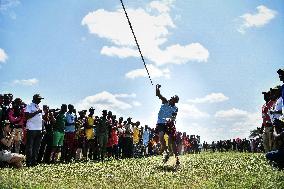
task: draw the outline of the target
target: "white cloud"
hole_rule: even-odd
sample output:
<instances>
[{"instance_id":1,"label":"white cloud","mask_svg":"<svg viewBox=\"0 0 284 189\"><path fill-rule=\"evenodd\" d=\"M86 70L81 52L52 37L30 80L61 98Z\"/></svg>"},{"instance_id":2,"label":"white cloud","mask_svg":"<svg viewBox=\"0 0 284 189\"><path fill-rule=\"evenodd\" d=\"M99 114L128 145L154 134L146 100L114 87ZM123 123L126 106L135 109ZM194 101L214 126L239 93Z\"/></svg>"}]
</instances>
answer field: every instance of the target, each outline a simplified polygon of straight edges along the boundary
<instances>
[{"instance_id":1,"label":"white cloud","mask_svg":"<svg viewBox=\"0 0 284 189\"><path fill-rule=\"evenodd\" d=\"M212 93L205 96L205 97L193 99L188 100L188 102L193 103L213 103L222 102L228 100L229 98L222 93Z\"/></svg>"},{"instance_id":2,"label":"white cloud","mask_svg":"<svg viewBox=\"0 0 284 189\"><path fill-rule=\"evenodd\" d=\"M167 12L171 11L170 10L169 4L158 2L160 1L152 1L149 5L150 9L155 9L161 13Z\"/></svg>"},{"instance_id":3,"label":"white cloud","mask_svg":"<svg viewBox=\"0 0 284 189\"><path fill-rule=\"evenodd\" d=\"M5 63L8 58L8 57L4 50L0 48L0 63Z\"/></svg>"},{"instance_id":4,"label":"white cloud","mask_svg":"<svg viewBox=\"0 0 284 189\"><path fill-rule=\"evenodd\" d=\"M118 98L136 98L137 95L134 93L129 94L123 93L119 94L115 94L114 96Z\"/></svg>"},{"instance_id":5,"label":"white cloud","mask_svg":"<svg viewBox=\"0 0 284 189\"><path fill-rule=\"evenodd\" d=\"M137 101L133 101L132 104L132 105L137 107L143 105L141 103Z\"/></svg>"},{"instance_id":6,"label":"white cloud","mask_svg":"<svg viewBox=\"0 0 284 189\"><path fill-rule=\"evenodd\" d=\"M2 11L6 11L13 7L18 6L20 4L20 0L1 0L0 3L0 12Z\"/></svg>"},{"instance_id":7,"label":"white cloud","mask_svg":"<svg viewBox=\"0 0 284 189\"><path fill-rule=\"evenodd\" d=\"M140 57L139 53L138 51L131 48L125 47L115 47L111 46L113 47L104 46L101 50L101 54L109 56L118 56L119 58L136 57Z\"/></svg>"},{"instance_id":8,"label":"white cloud","mask_svg":"<svg viewBox=\"0 0 284 189\"><path fill-rule=\"evenodd\" d=\"M221 132L219 138L222 139L244 138L248 138L250 133L250 130L256 129L257 127L261 126L262 119L261 116L261 112L249 112L242 110L235 109L232 111L228 111L227 114L224 114L223 119L217 119L217 121L215 125L217 125L222 128L224 128L223 132ZM223 117L221 116L222 117L217 117L219 118Z\"/></svg>"},{"instance_id":9,"label":"white cloud","mask_svg":"<svg viewBox=\"0 0 284 189\"><path fill-rule=\"evenodd\" d=\"M161 48L160 46L165 44L171 34L169 30L176 27L169 13L172 5L172 1L153 1L148 5L149 9L144 9L140 8L136 9L127 9L128 14L134 29L136 36L141 48L144 57L157 65L172 64L182 64L191 61L206 62L209 56L208 50L199 43L185 44L187 45L174 44ZM105 38L111 42L113 46L104 46L101 50L101 54L109 56L116 56L120 58L133 57L140 57L132 34L122 9L111 12L103 9L100 9L93 12L88 13L82 20L81 24L88 27L90 33L96 35L101 38Z\"/></svg>"},{"instance_id":10,"label":"white cloud","mask_svg":"<svg viewBox=\"0 0 284 189\"><path fill-rule=\"evenodd\" d=\"M248 116L248 112L246 111L234 108L233 108L229 110L221 110L215 113L215 118L221 119L224 120L235 120L246 119Z\"/></svg>"},{"instance_id":11,"label":"white cloud","mask_svg":"<svg viewBox=\"0 0 284 189\"><path fill-rule=\"evenodd\" d=\"M277 12L266 7L262 5L261 5L256 8L258 12L254 14L248 13L245 14L239 17L241 18L243 23L242 24L238 30L241 33L245 33L246 31L246 29L254 27L261 27L267 24L276 16Z\"/></svg>"},{"instance_id":12,"label":"white cloud","mask_svg":"<svg viewBox=\"0 0 284 189\"><path fill-rule=\"evenodd\" d=\"M29 79L15 80L11 83L13 84L18 85L28 86L32 86L35 85L39 83L39 80L35 78L31 78L33 79Z\"/></svg>"},{"instance_id":13,"label":"white cloud","mask_svg":"<svg viewBox=\"0 0 284 189\"><path fill-rule=\"evenodd\" d=\"M183 103L179 104L178 109L179 107L178 114L178 119L196 119L207 118L211 116L208 113L200 111L196 106L189 104L181 104Z\"/></svg>"},{"instance_id":14,"label":"white cloud","mask_svg":"<svg viewBox=\"0 0 284 189\"><path fill-rule=\"evenodd\" d=\"M109 110L116 112L132 108L132 105L124 101L118 99L120 95L112 94L106 91L103 91L103 92L90 96L88 96L81 100L75 105L79 110L88 109L91 107L93 107L100 110L106 109Z\"/></svg>"},{"instance_id":15,"label":"white cloud","mask_svg":"<svg viewBox=\"0 0 284 189\"><path fill-rule=\"evenodd\" d=\"M161 77L170 78L170 70L166 68L165 69L161 69L151 64L148 64L146 65L150 75L151 75L151 78L156 78ZM148 77L147 72L145 68L141 68L143 69L139 69L133 70L125 74L127 75L124 75L128 78L133 79L140 77Z\"/></svg>"}]
</instances>

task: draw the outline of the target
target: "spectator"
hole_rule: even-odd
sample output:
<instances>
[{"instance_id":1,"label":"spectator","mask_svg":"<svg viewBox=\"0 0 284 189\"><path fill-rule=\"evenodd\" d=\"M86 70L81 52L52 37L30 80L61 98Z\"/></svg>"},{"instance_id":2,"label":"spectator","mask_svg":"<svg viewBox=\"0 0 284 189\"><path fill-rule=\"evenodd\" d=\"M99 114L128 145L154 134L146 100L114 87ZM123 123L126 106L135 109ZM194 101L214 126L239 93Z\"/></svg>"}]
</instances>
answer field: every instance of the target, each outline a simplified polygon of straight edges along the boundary
<instances>
[{"instance_id":1,"label":"spectator","mask_svg":"<svg viewBox=\"0 0 284 189\"><path fill-rule=\"evenodd\" d=\"M282 81L283 83L283 85L281 87L281 95L282 99L284 99L284 69L279 69L277 72L279 76L280 81Z\"/></svg>"},{"instance_id":2,"label":"spectator","mask_svg":"<svg viewBox=\"0 0 284 189\"><path fill-rule=\"evenodd\" d=\"M1 124L3 124L5 120L9 120L9 111L12 107L10 100L10 98L8 94L4 94L3 98L3 102L1 106Z\"/></svg>"},{"instance_id":3,"label":"spectator","mask_svg":"<svg viewBox=\"0 0 284 189\"><path fill-rule=\"evenodd\" d=\"M21 105L22 105L22 101L20 98L16 98L13 103L13 105L8 114L9 118L10 121L14 128L15 136L15 144L14 142L15 151L16 153L20 153L20 148L23 136L23 130L25 122L25 117L24 110Z\"/></svg>"},{"instance_id":4,"label":"spectator","mask_svg":"<svg viewBox=\"0 0 284 189\"><path fill-rule=\"evenodd\" d=\"M272 99L276 100L275 101L275 102L271 108L270 107L269 113L271 121L273 126L275 126L275 121L280 119L278 118L280 118L282 114L282 110L283 102L281 95L281 88L282 87L278 86L274 88L271 91L272 96L273 94Z\"/></svg>"},{"instance_id":5,"label":"spectator","mask_svg":"<svg viewBox=\"0 0 284 189\"><path fill-rule=\"evenodd\" d=\"M150 139L150 135L148 127L148 125L145 125L145 128L143 132L143 142L144 156L147 156L148 154L148 144Z\"/></svg>"},{"instance_id":6,"label":"spectator","mask_svg":"<svg viewBox=\"0 0 284 189\"><path fill-rule=\"evenodd\" d=\"M89 115L87 117L87 122L85 130L86 140L86 145L84 150L83 151L83 155L87 160L87 156L88 154L88 158L93 160L94 158L95 150L94 133L94 126L95 122L94 115L94 110L95 110L92 106L89 110Z\"/></svg>"},{"instance_id":7,"label":"spectator","mask_svg":"<svg viewBox=\"0 0 284 189\"><path fill-rule=\"evenodd\" d=\"M41 132L43 128L42 111L39 106L40 103L43 98L38 94L35 94L33 97L32 103L28 105L27 106L25 110L25 114L27 121L26 126L27 132L26 153L26 164L28 167L31 166L36 166L37 164L37 159L41 142L41 138L42 136Z\"/></svg>"},{"instance_id":8,"label":"spectator","mask_svg":"<svg viewBox=\"0 0 284 189\"><path fill-rule=\"evenodd\" d=\"M5 121L0 131L0 161L6 162L16 167L16 168L20 168L23 166L22 162L24 161L25 157L26 156L16 153L11 153L11 148L13 143L15 139L15 132L10 122L9 121Z\"/></svg>"},{"instance_id":9,"label":"spectator","mask_svg":"<svg viewBox=\"0 0 284 189\"><path fill-rule=\"evenodd\" d=\"M133 126L132 126L133 124L131 120L132 118L129 117L127 120L127 122L125 126L125 154L126 158L130 158L133 157Z\"/></svg>"},{"instance_id":10,"label":"spectator","mask_svg":"<svg viewBox=\"0 0 284 189\"><path fill-rule=\"evenodd\" d=\"M54 162L58 160L58 156L61 151L62 154L62 149L64 138L64 131L66 123L66 118L65 114L67 111L67 106L66 104L62 104L61 107L59 114L56 117L56 121L54 126L53 137L53 148L51 158L52 156L52 162ZM64 157L63 155L61 161L64 161Z\"/></svg>"},{"instance_id":11,"label":"spectator","mask_svg":"<svg viewBox=\"0 0 284 189\"><path fill-rule=\"evenodd\" d=\"M269 152L266 154L266 158L270 161L274 163L275 166L281 169L283 169L284 167L284 122L280 121L276 121L275 125L274 126L274 132L273 134L278 145L277 144L277 149L274 151Z\"/></svg>"},{"instance_id":12,"label":"spectator","mask_svg":"<svg viewBox=\"0 0 284 189\"><path fill-rule=\"evenodd\" d=\"M44 111L43 118L43 123L44 129L43 133L44 133L41 144L37 161L40 163L42 162L42 157L44 162L45 163L50 163L51 155L53 144L53 128L56 121L54 117L54 114L55 110L50 110L48 106L44 104L43 109L43 113Z\"/></svg>"},{"instance_id":13,"label":"spectator","mask_svg":"<svg viewBox=\"0 0 284 189\"><path fill-rule=\"evenodd\" d=\"M68 107L68 111L66 114L66 120L65 131L64 142L63 147L64 145L64 151L65 157L68 162L73 158L75 159L76 150L75 141L75 123L77 118L76 117L76 112L73 105L69 103Z\"/></svg>"},{"instance_id":14,"label":"spectator","mask_svg":"<svg viewBox=\"0 0 284 189\"><path fill-rule=\"evenodd\" d=\"M110 126L109 122L107 118L107 110L103 110L102 113L102 117L100 119L96 129L97 133L98 144L99 148L99 154L102 162L103 161L104 161L105 156L106 152L106 147L108 140L109 130L108 130Z\"/></svg>"},{"instance_id":15,"label":"spectator","mask_svg":"<svg viewBox=\"0 0 284 189\"><path fill-rule=\"evenodd\" d=\"M123 122L123 117L120 117L117 125L118 135L119 138L118 141L119 139L118 144L118 153L120 158L124 157L124 153L125 149L124 151L125 144L125 140L124 133L125 135L125 130Z\"/></svg>"},{"instance_id":16,"label":"spectator","mask_svg":"<svg viewBox=\"0 0 284 189\"><path fill-rule=\"evenodd\" d=\"M84 128L85 128L87 123L86 114L87 111L85 110L84 110L77 112L79 113L79 117L76 122L75 127L76 125L76 135L75 139L76 153L76 160L80 160L81 159L81 155L82 149L86 148L85 147L85 143L86 139Z\"/></svg>"},{"instance_id":17,"label":"spectator","mask_svg":"<svg viewBox=\"0 0 284 189\"><path fill-rule=\"evenodd\" d=\"M139 143L140 139L139 135L140 133L139 127L140 123L138 120L137 122L133 124L133 152L136 158L136 156L138 156Z\"/></svg>"}]
</instances>

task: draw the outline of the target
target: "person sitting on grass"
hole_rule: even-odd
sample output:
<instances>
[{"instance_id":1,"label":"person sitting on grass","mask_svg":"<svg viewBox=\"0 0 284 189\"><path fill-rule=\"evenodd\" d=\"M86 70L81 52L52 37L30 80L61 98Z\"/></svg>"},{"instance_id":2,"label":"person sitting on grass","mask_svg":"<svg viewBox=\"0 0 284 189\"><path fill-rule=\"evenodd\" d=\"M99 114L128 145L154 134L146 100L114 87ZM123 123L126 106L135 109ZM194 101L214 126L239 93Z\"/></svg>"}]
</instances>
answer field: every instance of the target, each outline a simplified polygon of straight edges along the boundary
<instances>
[{"instance_id":1,"label":"person sitting on grass","mask_svg":"<svg viewBox=\"0 0 284 189\"><path fill-rule=\"evenodd\" d=\"M21 163L25 160L25 156L21 154L15 153L11 153L11 150L10 150L14 142L15 138L15 132L10 122L9 121L5 121L0 131L0 161L6 162L11 165L17 168L21 168L23 165L23 163Z\"/></svg>"}]
</instances>

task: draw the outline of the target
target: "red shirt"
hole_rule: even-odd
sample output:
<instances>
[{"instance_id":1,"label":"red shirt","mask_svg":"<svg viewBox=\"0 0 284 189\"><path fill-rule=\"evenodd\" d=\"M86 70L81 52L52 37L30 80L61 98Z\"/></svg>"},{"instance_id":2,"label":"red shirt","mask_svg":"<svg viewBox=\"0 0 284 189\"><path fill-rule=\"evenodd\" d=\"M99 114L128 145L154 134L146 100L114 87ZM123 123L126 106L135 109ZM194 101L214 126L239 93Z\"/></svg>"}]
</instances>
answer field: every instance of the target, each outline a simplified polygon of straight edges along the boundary
<instances>
[{"instance_id":1,"label":"red shirt","mask_svg":"<svg viewBox=\"0 0 284 189\"><path fill-rule=\"evenodd\" d=\"M263 121L262 125L266 127L271 125L271 120L269 115L268 112L271 108L276 102L277 101L270 100L269 102L265 103L262 107L262 115Z\"/></svg>"},{"instance_id":2,"label":"red shirt","mask_svg":"<svg viewBox=\"0 0 284 189\"><path fill-rule=\"evenodd\" d=\"M15 110L12 108L11 108L8 114L9 120L16 128L23 128L25 123L25 118L24 111L22 110L18 110L21 111L17 114L19 115L15 115Z\"/></svg>"}]
</instances>

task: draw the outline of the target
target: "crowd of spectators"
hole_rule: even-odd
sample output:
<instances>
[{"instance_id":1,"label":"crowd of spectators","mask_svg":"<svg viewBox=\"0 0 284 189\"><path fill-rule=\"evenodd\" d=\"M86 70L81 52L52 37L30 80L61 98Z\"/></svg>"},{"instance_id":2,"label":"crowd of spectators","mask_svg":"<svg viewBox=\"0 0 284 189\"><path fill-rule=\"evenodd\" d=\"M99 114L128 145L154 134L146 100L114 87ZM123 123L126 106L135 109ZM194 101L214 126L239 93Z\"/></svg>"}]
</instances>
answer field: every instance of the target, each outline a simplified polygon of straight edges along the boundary
<instances>
[{"instance_id":1,"label":"crowd of spectators","mask_svg":"<svg viewBox=\"0 0 284 189\"><path fill-rule=\"evenodd\" d=\"M226 152L230 151L239 152L249 152L254 153L259 152L263 152L263 144L261 138L251 139L249 140L245 138L243 139L237 138L235 139L234 139L214 141L210 144L204 141L202 147L204 151L219 152Z\"/></svg>"},{"instance_id":2,"label":"crowd of spectators","mask_svg":"<svg viewBox=\"0 0 284 189\"><path fill-rule=\"evenodd\" d=\"M22 167L25 161L25 166L35 166L40 163L49 163L83 161L103 161L106 159L116 159L138 157L142 157L160 154L160 147L159 138L155 129L148 126L149 125L141 126L140 121L133 121L129 116L126 120L122 117L117 118L111 111L103 110L101 115L94 116L94 107L77 112L73 105L62 104L60 109L51 109L46 105L40 106L42 98L38 93L33 96L32 103L28 104L24 103L20 98L14 98L12 94L0 95L0 117L1 121L0 140L0 166L12 165L16 167ZM176 141L179 154L187 153L200 152L199 144L200 136L190 136L185 133L177 132ZM165 140L168 144L168 136L165 134Z\"/></svg>"},{"instance_id":3,"label":"crowd of spectators","mask_svg":"<svg viewBox=\"0 0 284 189\"><path fill-rule=\"evenodd\" d=\"M265 104L262 107L262 115L263 121L261 129L264 149L266 153L266 158L276 166L280 168L284 168L284 107L283 103L284 93L284 69L278 69L277 73L282 84L272 88L268 91L263 92Z\"/></svg>"},{"instance_id":4,"label":"crowd of spectators","mask_svg":"<svg viewBox=\"0 0 284 189\"><path fill-rule=\"evenodd\" d=\"M40 106L42 98L38 93L33 96L32 103L26 104L19 98L14 98L12 94L0 95L0 119L1 123L0 136L0 166L4 166L11 165L18 168L22 167L25 163L26 166L35 166L40 163L49 163L83 161L105 161L105 159L115 159L150 156L160 154L160 148L159 137L156 130L146 125L142 127L139 121L133 121L129 116L126 120L122 117L117 118L111 111L103 110L101 115L94 116L94 107L77 112L73 105L62 104L60 109L51 109L46 105ZM261 137L253 139L239 139L214 141L208 145L207 141L200 145L200 136L190 135L186 133L177 132L175 141L177 146L178 154L193 153L200 153L203 148L204 151L221 152L231 151L246 152L265 152L267 159L279 168L284 168L284 111L283 107L284 89L284 84L269 89L269 91L263 92L265 103L262 108L262 113L263 123L260 129ZM281 81L284 82L284 70L280 68L277 72ZM168 145L168 136L165 134L165 140Z\"/></svg>"}]
</instances>

